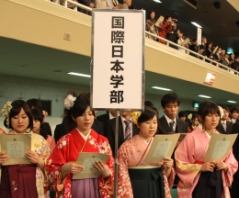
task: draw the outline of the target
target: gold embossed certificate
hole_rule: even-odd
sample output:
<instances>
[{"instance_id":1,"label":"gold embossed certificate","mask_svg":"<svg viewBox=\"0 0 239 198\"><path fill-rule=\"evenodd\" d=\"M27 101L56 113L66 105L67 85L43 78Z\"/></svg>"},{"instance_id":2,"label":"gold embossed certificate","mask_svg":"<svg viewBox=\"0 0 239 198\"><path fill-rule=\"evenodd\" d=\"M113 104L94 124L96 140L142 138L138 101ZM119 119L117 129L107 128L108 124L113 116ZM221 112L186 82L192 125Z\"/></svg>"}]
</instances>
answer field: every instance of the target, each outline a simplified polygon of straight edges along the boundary
<instances>
[{"instance_id":1,"label":"gold embossed certificate","mask_svg":"<svg viewBox=\"0 0 239 198\"><path fill-rule=\"evenodd\" d=\"M213 134L211 137L210 144L209 142L209 147L206 154L205 159L206 162L211 161L220 161L224 159L230 151L231 150L236 138L238 134Z\"/></svg>"},{"instance_id":2,"label":"gold embossed certificate","mask_svg":"<svg viewBox=\"0 0 239 198\"><path fill-rule=\"evenodd\" d=\"M25 157L25 153L29 150L31 149L31 135L29 134L0 134L0 151L2 152L6 152L8 156L8 160L4 163L2 164L5 165L24 164L30 164L31 162Z\"/></svg>"},{"instance_id":3,"label":"gold embossed certificate","mask_svg":"<svg viewBox=\"0 0 239 198\"><path fill-rule=\"evenodd\" d=\"M83 167L83 171L80 173L73 175L73 179L79 179L92 178L96 178L100 176L100 174L94 166L95 162L100 161L101 161L104 163L106 163L108 161L109 157L109 155L100 153L84 152L81 152L77 160L77 163L81 164Z\"/></svg>"},{"instance_id":4,"label":"gold embossed certificate","mask_svg":"<svg viewBox=\"0 0 239 198\"><path fill-rule=\"evenodd\" d=\"M155 162L157 162L166 158L171 158L173 152L177 144L180 134L178 133L174 133L176 134L158 135L156 135L153 140L152 144L145 159L144 160L144 164L149 164Z\"/></svg>"}]
</instances>

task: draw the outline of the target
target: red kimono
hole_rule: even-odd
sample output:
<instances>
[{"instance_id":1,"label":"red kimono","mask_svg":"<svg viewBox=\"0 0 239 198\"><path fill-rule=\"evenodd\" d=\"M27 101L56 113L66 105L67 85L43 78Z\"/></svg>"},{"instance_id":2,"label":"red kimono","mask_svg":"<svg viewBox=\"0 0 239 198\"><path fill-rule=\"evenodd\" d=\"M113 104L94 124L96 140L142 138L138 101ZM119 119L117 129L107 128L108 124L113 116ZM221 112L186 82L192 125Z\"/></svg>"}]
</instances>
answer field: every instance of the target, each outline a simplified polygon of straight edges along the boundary
<instances>
[{"instance_id":1,"label":"red kimono","mask_svg":"<svg viewBox=\"0 0 239 198\"><path fill-rule=\"evenodd\" d=\"M113 167L114 163L110 146L108 140L104 137L92 130L91 131L86 141L77 129L73 129L71 132L64 136L59 140L50 157L48 158L46 168L48 172L48 176L51 183L56 184L63 183L63 188L61 192L57 197L61 197L68 198L72 197L71 182L72 174L70 174L63 179L61 176L61 167L66 163L72 161L76 161L81 151L82 152L94 152L105 153L110 155L110 159L107 163L112 172L111 176L106 179L100 176L98 180L99 183L100 195L103 198L109 198L113 196ZM58 192L60 185L56 185L58 186Z\"/></svg>"}]
</instances>

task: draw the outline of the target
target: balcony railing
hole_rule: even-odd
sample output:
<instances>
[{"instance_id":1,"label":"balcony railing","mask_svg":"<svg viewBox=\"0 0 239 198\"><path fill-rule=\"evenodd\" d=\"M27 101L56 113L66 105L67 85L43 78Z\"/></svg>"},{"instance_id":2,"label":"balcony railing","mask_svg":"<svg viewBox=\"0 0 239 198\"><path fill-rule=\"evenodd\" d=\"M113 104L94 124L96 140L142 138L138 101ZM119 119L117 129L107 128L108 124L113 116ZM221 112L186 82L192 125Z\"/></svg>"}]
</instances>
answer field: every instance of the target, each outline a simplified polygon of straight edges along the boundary
<instances>
[{"instance_id":1,"label":"balcony railing","mask_svg":"<svg viewBox=\"0 0 239 198\"><path fill-rule=\"evenodd\" d=\"M204 62L211 64L211 65L235 75L238 75L239 77L239 72L229 67L214 60L200 54L196 52L184 47L177 44L164 38L150 32L146 31L145 33L146 37L150 38L156 42L157 43L162 43L165 45L178 51L184 51L186 55L187 54L190 55ZM89 7L79 3L72 0L46 0L49 1L49 2L58 4L59 6L63 6L67 8L67 9L71 9L73 11L78 11L83 12L86 14L91 15L93 9Z\"/></svg>"}]
</instances>

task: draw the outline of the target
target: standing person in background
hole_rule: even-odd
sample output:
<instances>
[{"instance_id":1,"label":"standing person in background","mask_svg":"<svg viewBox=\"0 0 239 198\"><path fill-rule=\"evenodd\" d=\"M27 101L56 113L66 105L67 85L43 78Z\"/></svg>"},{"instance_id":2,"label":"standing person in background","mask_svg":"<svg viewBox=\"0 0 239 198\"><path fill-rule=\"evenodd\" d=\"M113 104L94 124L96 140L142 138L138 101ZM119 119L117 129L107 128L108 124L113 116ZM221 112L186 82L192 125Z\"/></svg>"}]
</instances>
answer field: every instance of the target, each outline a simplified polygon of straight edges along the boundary
<instances>
[{"instance_id":1,"label":"standing person in background","mask_svg":"<svg viewBox=\"0 0 239 198\"><path fill-rule=\"evenodd\" d=\"M64 100L64 113L62 123L56 125L54 132L54 138L56 143L61 137L63 137L65 135L74 128L75 128L75 124L70 115L70 110L74 104L74 103L76 99L77 95L76 93L71 91L72 92L68 93Z\"/></svg>"},{"instance_id":2,"label":"standing person in background","mask_svg":"<svg viewBox=\"0 0 239 198\"><path fill-rule=\"evenodd\" d=\"M133 123L131 115L131 111L127 110L120 112L119 121L119 127L118 148L125 140L129 139L138 132L138 130L137 126ZM108 122L107 129L104 134L109 140L110 145L114 155L115 155L115 144L116 122L116 118L112 119Z\"/></svg>"},{"instance_id":3,"label":"standing person in background","mask_svg":"<svg viewBox=\"0 0 239 198\"><path fill-rule=\"evenodd\" d=\"M202 129L201 118L199 114L197 113L193 113L191 121L190 130L190 132L194 130L199 127L200 128Z\"/></svg>"},{"instance_id":4,"label":"standing person in background","mask_svg":"<svg viewBox=\"0 0 239 198\"><path fill-rule=\"evenodd\" d=\"M43 108L43 106L40 100L38 99L33 98L28 100L27 101L27 102L30 108L33 109L37 109L42 113L43 117L43 121L41 125L41 130L42 130L48 133L48 135L52 136L52 131L49 123L44 121L45 117L48 115L48 111L47 113Z\"/></svg>"},{"instance_id":5,"label":"standing person in background","mask_svg":"<svg viewBox=\"0 0 239 198\"><path fill-rule=\"evenodd\" d=\"M231 110L231 121L234 125L239 119L239 107L233 107Z\"/></svg>"},{"instance_id":6,"label":"standing person in background","mask_svg":"<svg viewBox=\"0 0 239 198\"><path fill-rule=\"evenodd\" d=\"M97 116L96 120L100 121L102 123L103 129L103 135L105 136L106 133L107 135L107 130L110 119L111 120L115 118L116 118L116 110L112 109L108 111L105 112L107 113Z\"/></svg>"},{"instance_id":7,"label":"standing person in background","mask_svg":"<svg viewBox=\"0 0 239 198\"><path fill-rule=\"evenodd\" d=\"M144 160L152 144L155 133L156 134L158 122L157 112L153 109L149 107L145 107L145 109L138 118L137 124L138 122L139 133L135 135L130 139L125 141L121 146L119 150L119 171L118 194L118 198L157 198L167 198L171 197L169 188L173 183L174 176L173 165L173 159L167 159L149 164L144 164Z\"/></svg>"},{"instance_id":8,"label":"standing person in background","mask_svg":"<svg viewBox=\"0 0 239 198\"><path fill-rule=\"evenodd\" d=\"M181 133L180 132L184 133L188 131L187 126L184 122L177 118L177 116L179 109L180 101L178 97L175 93L170 93L165 95L164 95L161 100L161 106L163 107L164 111L164 115L159 119L159 123L158 130L160 134Z\"/></svg>"},{"instance_id":9,"label":"standing person in background","mask_svg":"<svg viewBox=\"0 0 239 198\"><path fill-rule=\"evenodd\" d=\"M233 153L231 151L222 161L210 162L204 162L205 157L210 141L211 135L218 132L216 128L219 122L220 117L220 113L219 109L217 105L211 102L204 102L199 105L198 114L201 116L203 129L197 128L192 132L186 135L186 136L178 146L175 152L176 168L176 172L179 178L179 182L177 187L179 198L192 198L230 198L229 188L231 185L233 180L233 176L236 171L238 167L238 164L234 157Z\"/></svg>"},{"instance_id":10,"label":"standing person in background","mask_svg":"<svg viewBox=\"0 0 239 198\"><path fill-rule=\"evenodd\" d=\"M69 115L74 123L75 128L60 139L57 144L51 155L48 159L46 168L49 174L49 179L56 187L58 197L71 198L69 197L78 198L78 197L85 198L110 198L113 194L113 158L111 149L107 139L96 132L92 128L94 120L94 115L93 111L90 107L90 99L89 94L80 94L74 102ZM100 173L99 178L72 179L72 175L81 172L84 168L82 165L76 162L81 152L86 152L101 153L109 155L109 159L106 164L101 161L95 163L95 167Z\"/></svg>"},{"instance_id":11,"label":"standing person in background","mask_svg":"<svg viewBox=\"0 0 239 198\"><path fill-rule=\"evenodd\" d=\"M217 130L221 133L227 134L231 134L233 129L233 125L232 122L231 122L229 117L230 111L228 107L224 106L225 107L218 107L221 108L222 113L220 121L217 127Z\"/></svg>"},{"instance_id":12,"label":"standing person in background","mask_svg":"<svg viewBox=\"0 0 239 198\"><path fill-rule=\"evenodd\" d=\"M0 152L0 165L2 171L0 187L0 198L47 198L48 194L46 189L44 189L46 183L44 171L45 160L49 156L50 152L49 146L43 137L37 134L31 132L33 125L33 120L30 109L28 105L25 101L21 100L16 100L12 102L7 102L4 106L2 112L5 118L4 123L5 126L10 129L8 135L15 134L31 134L31 150L26 153L26 157L30 160L32 164L22 165L1 165L9 158L5 152Z\"/></svg>"},{"instance_id":13,"label":"standing person in background","mask_svg":"<svg viewBox=\"0 0 239 198\"><path fill-rule=\"evenodd\" d=\"M52 136L50 135L49 135L48 131L44 131L44 127L43 129L41 126L43 122L43 116L41 112L37 109L32 109L31 114L32 112L33 120L33 127L32 131L35 133L40 135L45 138L45 139L48 143L51 150L51 151L53 150L55 146L55 142Z\"/></svg>"}]
</instances>

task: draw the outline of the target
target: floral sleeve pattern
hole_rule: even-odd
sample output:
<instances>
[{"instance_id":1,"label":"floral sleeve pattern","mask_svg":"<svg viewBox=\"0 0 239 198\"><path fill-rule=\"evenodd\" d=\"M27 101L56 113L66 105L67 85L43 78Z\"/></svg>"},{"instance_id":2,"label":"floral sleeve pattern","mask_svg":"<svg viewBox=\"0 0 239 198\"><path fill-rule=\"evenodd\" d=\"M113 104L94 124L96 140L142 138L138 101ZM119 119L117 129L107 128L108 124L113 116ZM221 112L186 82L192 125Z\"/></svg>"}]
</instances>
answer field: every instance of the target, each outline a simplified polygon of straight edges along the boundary
<instances>
[{"instance_id":1,"label":"floral sleeve pattern","mask_svg":"<svg viewBox=\"0 0 239 198\"><path fill-rule=\"evenodd\" d=\"M110 158L107 163L107 164L111 171L111 176L107 178L100 177L99 180L100 193L102 198L109 198L113 197L113 193L114 193L113 189L114 177L114 160L112 154L111 148L109 144L108 140L103 140L102 142L98 143L98 148L100 153L104 153L109 155L110 157Z\"/></svg>"},{"instance_id":2,"label":"floral sleeve pattern","mask_svg":"<svg viewBox=\"0 0 239 198\"><path fill-rule=\"evenodd\" d=\"M128 172L128 164L127 147L127 143L125 143L120 147L119 152L119 170L118 187L118 198L133 198L133 194L131 185L130 178Z\"/></svg>"}]
</instances>

